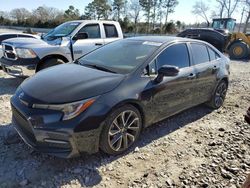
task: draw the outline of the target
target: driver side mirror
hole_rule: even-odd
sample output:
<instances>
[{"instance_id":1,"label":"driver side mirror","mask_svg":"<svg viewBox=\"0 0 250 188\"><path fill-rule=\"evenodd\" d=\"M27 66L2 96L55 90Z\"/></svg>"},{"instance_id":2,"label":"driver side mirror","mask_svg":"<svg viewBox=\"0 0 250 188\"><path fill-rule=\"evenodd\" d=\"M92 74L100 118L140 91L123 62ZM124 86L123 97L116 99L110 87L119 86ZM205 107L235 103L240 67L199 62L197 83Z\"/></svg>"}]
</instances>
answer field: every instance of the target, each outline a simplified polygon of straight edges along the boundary
<instances>
[{"instance_id":1,"label":"driver side mirror","mask_svg":"<svg viewBox=\"0 0 250 188\"><path fill-rule=\"evenodd\" d=\"M160 83L163 79L165 76L172 77L177 76L179 72L179 68L175 66L165 65L163 65L158 71L158 75L155 80L158 83Z\"/></svg>"},{"instance_id":2,"label":"driver side mirror","mask_svg":"<svg viewBox=\"0 0 250 188\"><path fill-rule=\"evenodd\" d=\"M78 33L71 39L76 40L87 39L88 38L88 34L85 32L80 32Z\"/></svg>"}]
</instances>

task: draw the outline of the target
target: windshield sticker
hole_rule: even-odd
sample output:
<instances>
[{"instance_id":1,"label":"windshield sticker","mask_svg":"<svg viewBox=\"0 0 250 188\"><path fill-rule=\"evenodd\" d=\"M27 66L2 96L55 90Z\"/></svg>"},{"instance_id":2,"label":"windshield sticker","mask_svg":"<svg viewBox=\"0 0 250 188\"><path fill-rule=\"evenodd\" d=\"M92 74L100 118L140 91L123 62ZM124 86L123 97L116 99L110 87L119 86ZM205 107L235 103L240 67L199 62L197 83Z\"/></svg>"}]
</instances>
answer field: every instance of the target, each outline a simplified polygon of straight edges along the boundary
<instances>
[{"instance_id":1,"label":"windshield sticker","mask_svg":"<svg viewBox=\"0 0 250 188\"><path fill-rule=\"evenodd\" d=\"M146 41L142 43L144 44L142 45L148 45L157 46L161 46L163 44L159 42Z\"/></svg>"},{"instance_id":2,"label":"windshield sticker","mask_svg":"<svg viewBox=\"0 0 250 188\"><path fill-rule=\"evenodd\" d=\"M70 25L75 26L80 24L76 22L74 23L70 23Z\"/></svg>"}]
</instances>

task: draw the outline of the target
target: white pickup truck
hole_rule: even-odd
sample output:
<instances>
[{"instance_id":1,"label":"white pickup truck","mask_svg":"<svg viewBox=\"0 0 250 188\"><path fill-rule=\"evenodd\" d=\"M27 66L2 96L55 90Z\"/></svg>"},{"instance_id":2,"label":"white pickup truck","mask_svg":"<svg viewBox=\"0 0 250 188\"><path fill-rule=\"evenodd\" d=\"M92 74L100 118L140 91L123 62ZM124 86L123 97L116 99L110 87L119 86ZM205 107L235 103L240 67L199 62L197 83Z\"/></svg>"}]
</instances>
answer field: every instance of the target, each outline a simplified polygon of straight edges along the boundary
<instances>
[{"instance_id":1,"label":"white pickup truck","mask_svg":"<svg viewBox=\"0 0 250 188\"><path fill-rule=\"evenodd\" d=\"M123 38L123 34L120 26L118 22L112 21L77 20L64 23L58 26L57 27L41 37L41 39L27 38L16 38L5 40L2 43L3 52L4 56L0 60L1 65L4 71L10 75L18 77L28 77L43 69L48 67L73 61L104 44Z\"/></svg>"},{"instance_id":2,"label":"white pickup truck","mask_svg":"<svg viewBox=\"0 0 250 188\"><path fill-rule=\"evenodd\" d=\"M1 33L0 36L0 57L4 56L3 55L2 47L1 43L2 45L2 41L12 38L16 38L20 37L25 38L39 38L39 36L35 35L28 34L24 33Z\"/></svg>"}]
</instances>

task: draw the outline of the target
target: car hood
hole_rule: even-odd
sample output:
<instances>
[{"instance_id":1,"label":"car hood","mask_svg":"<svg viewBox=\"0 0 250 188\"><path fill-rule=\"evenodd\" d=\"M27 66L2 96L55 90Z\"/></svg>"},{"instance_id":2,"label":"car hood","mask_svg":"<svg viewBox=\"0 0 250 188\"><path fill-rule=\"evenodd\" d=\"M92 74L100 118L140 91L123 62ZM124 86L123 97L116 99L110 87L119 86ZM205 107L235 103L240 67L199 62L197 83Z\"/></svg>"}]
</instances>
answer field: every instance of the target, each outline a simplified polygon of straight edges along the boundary
<instances>
[{"instance_id":1,"label":"car hood","mask_svg":"<svg viewBox=\"0 0 250 188\"><path fill-rule=\"evenodd\" d=\"M125 76L120 74L116 74L102 71L75 64L65 64L49 68L38 73L32 77L23 82L20 86L24 93L36 101L40 101L44 103L57 104L67 103L77 101L88 98L100 95L108 92L112 90L119 85Z\"/></svg>"},{"instance_id":2,"label":"car hood","mask_svg":"<svg viewBox=\"0 0 250 188\"><path fill-rule=\"evenodd\" d=\"M21 37L17 38L13 38L5 40L3 42L15 47L26 48L30 48L32 49L38 47L43 47L54 46L63 44L67 45L69 42L68 38L63 39L65 40L59 39L58 39L51 41L45 41L41 39L33 38L24 38Z\"/></svg>"},{"instance_id":3,"label":"car hood","mask_svg":"<svg viewBox=\"0 0 250 188\"><path fill-rule=\"evenodd\" d=\"M6 43L13 46L18 47L28 47L36 45L46 45L48 44L44 41L40 39L34 38L25 38L19 37L21 38L13 38L2 41L4 42L2 43Z\"/></svg>"}]
</instances>

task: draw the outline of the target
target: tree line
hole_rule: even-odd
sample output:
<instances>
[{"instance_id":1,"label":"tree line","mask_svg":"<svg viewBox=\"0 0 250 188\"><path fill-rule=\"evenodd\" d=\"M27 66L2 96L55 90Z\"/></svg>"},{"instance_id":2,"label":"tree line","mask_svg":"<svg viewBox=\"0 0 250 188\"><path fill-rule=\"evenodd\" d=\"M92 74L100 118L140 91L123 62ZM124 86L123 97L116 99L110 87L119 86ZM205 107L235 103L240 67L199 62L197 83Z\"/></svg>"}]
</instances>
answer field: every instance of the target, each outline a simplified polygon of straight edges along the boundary
<instances>
[{"instance_id":1,"label":"tree line","mask_svg":"<svg viewBox=\"0 0 250 188\"><path fill-rule=\"evenodd\" d=\"M52 28L66 21L81 19L94 19L98 20L102 19L119 21L124 32L145 33L157 33L155 34L174 33L186 27L184 22L169 20L169 15L175 12L175 9L179 4L178 0L104 0L93 0L83 8L84 12L80 15L80 10L71 5L65 11L52 7L44 6L40 6L34 10L30 11L25 8L17 8L8 12L4 11L0 11L0 25L9 25L31 27ZM209 27L211 18L216 17L231 17L237 8L238 7L244 7L243 13L246 15L246 23L248 23L250 18L250 0L216 0L216 7L210 7L208 3L204 0L197 0L193 6L192 12L193 14L201 17L207 24ZM244 6L238 6L239 4Z\"/></svg>"},{"instance_id":2,"label":"tree line","mask_svg":"<svg viewBox=\"0 0 250 188\"><path fill-rule=\"evenodd\" d=\"M211 18L232 18L233 14L237 10L240 14L241 12L240 26L240 28L244 19L244 25L243 32L246 33L250 18L250 0L215 0L217 5L216 6L216 7L210 7L208 2L201 0L197 0L193 6L193 8L192 13L201 17L207 24L207 26L210 26L210 22ZM212 11L210 11L211 9L212 8ZM208 14L211 13L210 15Z\"/></svg>"}]
</instances>

